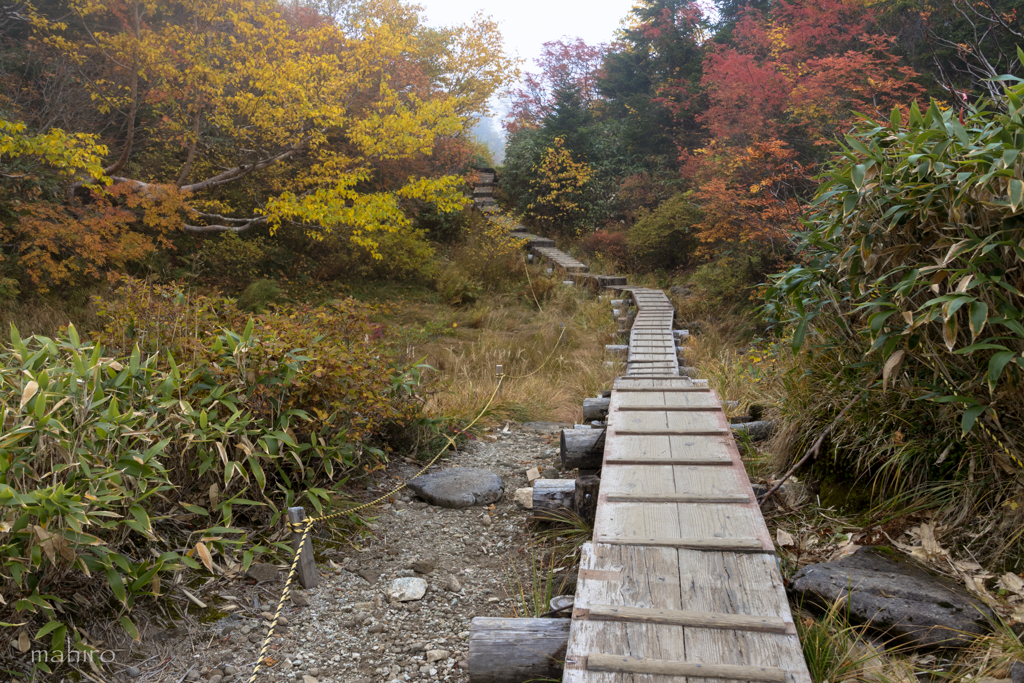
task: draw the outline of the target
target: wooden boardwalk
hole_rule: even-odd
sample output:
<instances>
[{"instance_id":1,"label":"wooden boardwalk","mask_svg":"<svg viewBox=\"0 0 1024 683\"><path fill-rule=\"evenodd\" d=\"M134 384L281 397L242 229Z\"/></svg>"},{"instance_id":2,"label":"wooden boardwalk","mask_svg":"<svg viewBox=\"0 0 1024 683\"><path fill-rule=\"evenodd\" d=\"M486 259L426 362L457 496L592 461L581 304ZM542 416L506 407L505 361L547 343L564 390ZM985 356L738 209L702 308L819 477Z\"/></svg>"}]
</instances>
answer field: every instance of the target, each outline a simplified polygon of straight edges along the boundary
<instances>
[{"instance_id":1,"label":"wooden boardwalk","mask_svg":"<svg viewBox=\"0 0 1024 683\"><path fill-rule=\"evenodd\" d=\"M762 517L716 392L679 375L670 301L660 290L621 288L630 291L638 309L631 331L626 375L615 380L611 398L593 543L584 545L563 679L565 683L675 683L681 681L767 681L810 683L770 537Z\"/></svg>"},{"instance_id":2,"label":"wooden boardwalk","mask_svg":"<svg viewBox=\"0 0 1024 683\"><path fill-rule=\"evenodd\" d=\"M526 240L529 251L548 260L575 283L622 291L634 301L638 310L631 326L625 375L615 380L610 400L594 536L583 548L562 683L714 683L730 681L810 683L772 543L718 397L705 381L681 376L673 324L674 308L663 291L626 286L622 277L589 274L585 265L554 247L554 242L524 231L513 234ZM492 195L493 171L486 169L473 195L480 210L497 211Z\"/></svg>"}]
</instances>

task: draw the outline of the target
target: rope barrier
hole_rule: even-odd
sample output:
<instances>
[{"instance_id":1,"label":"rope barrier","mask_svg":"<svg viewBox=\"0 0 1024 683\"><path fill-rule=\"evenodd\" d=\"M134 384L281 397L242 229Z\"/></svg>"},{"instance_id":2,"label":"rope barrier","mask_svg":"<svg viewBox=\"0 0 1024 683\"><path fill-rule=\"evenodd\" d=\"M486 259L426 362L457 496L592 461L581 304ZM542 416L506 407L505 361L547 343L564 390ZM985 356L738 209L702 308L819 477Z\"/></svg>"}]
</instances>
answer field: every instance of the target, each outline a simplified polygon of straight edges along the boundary
<instances>
[{"instance_id":1,"label":"rope barrier","mask_svg":"<svg viewBox=\"0 0 1024 683\"><path fill-rule=\"evenodd\" d=\"M544 368L554 355L565 337L565 328L562 327L557 341L545 360L533 371L527 374L519 376L511 376L503 373L498 376L510 379L525 379L534 375Z\"/></svg>"},{"instance_id":2,"label":"rope barrier","mask_svg":"<svg viewBox=\"0 0 1024 683\"><path fill-rule=\"evenodd\" d=\"M291 532L301 534L283 589L266 636L263 642L251 675L246 683L255 683L261 669L267 656L285 604L290 597L303 550L315 524L328 521L352 514L380 503L407 487L408 482L421 476L442 456L449 446L455 446L455 441L450 435L443 435L447 442L429 462L412 477L387 493L369 502L341 511L304 520L299 523L288 522L288 527ZM565 337L565 328L563 327L551 352L541 365L529 374L520 376L510 376L500 372L497 376L497 384L485 405L472 421L458 431L463 434L475 425L486 413L498 395L505 379L521 379L529 377L540 371L551 359Z\"/></svg>"},{"instance_id":3,"label":"rope barrier","mask_svg":"<svg viewBox=\"0 0 1024 683\"><path fill-rule=\"evenodd\" d=\"M1019 457L1008 448L985 424L983 418L985 413L989 411L987 405L984 411L980 414L976 420L976 424L979 425L983 432L1019 467L1024 469L1024 464ZM939 374L940 378L953 395L958 397L956 391L944 375Z\"/></svg>"}]
</instances>

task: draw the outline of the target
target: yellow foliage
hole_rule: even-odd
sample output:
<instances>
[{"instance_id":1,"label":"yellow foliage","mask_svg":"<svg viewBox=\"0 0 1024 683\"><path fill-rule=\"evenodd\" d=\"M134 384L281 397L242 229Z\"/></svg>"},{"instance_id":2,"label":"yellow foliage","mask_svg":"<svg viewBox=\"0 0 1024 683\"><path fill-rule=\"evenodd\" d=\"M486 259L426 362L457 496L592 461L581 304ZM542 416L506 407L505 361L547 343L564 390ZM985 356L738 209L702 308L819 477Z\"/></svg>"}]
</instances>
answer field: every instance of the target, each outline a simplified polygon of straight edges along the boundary
<instances>
[{"instance_id":1,"label":"yellow foliage","mask_svg":"<svg viewBox=\"0 0 1024 683\"><path fill-rule=\"evenodd\" d=\"M554 146L547 149L540 164L534 168L536 176L530 183L537 190L537 198L527 209L559 222L569 222L583 216L586 210L582 201L584 191L595 173L588 163L573 161L571 152L564 147L564 139L560 137L554 139Z\"/></svg>"}]
</instances>

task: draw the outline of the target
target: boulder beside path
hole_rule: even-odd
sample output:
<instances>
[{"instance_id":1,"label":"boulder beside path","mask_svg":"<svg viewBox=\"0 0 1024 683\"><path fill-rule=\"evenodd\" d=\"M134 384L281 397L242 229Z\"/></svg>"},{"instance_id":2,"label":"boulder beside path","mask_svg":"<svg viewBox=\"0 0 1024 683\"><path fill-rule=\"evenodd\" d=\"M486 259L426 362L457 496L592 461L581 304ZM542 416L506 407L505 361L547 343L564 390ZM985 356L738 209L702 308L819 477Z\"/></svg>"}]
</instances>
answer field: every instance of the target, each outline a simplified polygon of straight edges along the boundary
<instances>
[{"instance_id":1,"label":"boulder beside path","mask_svg":"<svg viewBox=\"0 0 1024 683\"><path fill-rule=\"evenodd\" d=\"M798 603L827 609L841 599L849 598L840 608L856 623L865 623L882 634L883 638L892 637L918 648L963 647L988 631L991 610L958 584L913 560L886 548L862 547L851 555L836 561L806 566L793 577L789 589L796 597Z\"/></svg>"},{"instance_id":2,"label":"boulder beside path","mask_svg":"<svg viewBox=\"0 0 1024 683\"><path fill-rule=\"evenodd\" d=\"M433 505L450 508L463 508L494 503L500 500L504 491L504 484L501 477L487 469L467 467L454 467L418 477L410 481L407 486L425 501Z\"/></svg>"}]
</instances>

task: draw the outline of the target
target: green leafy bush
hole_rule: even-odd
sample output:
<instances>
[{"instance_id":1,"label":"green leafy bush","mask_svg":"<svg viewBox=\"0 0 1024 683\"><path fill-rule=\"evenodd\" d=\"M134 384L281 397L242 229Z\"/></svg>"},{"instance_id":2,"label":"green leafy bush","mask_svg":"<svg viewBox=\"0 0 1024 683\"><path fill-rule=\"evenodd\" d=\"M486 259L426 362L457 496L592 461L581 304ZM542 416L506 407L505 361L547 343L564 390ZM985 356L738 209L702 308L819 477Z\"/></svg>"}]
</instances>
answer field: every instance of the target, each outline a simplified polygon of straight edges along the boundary
<instances>
[{"instance_id":1,"label":"green leafy bush","mask_svg":"<svg viewBox=\"0 0 1024 683\"><path fill-rule=\"evenodd\" d=\"M73 326L57 339L36 336L23 341L14 329L10 348L0 351L0 416L5 428L0 438L0 595L0 622L30 625L30 638L51 637L53 649L63 649L66 635L84 648L71 624L79 604L69 601L81 581L104 577L101 599L121 612L126 630L137 637L130 613L138 600L161 594L161 575L187 566L229 575L244 571L256 556L272 548L248 537L241 527L255 530L258 538L273 530L286 506L306 504L320 512L351 474L381 467L390 449L408 449L427 421L416 393L422 368L408 368L391 361L382 345L383 327L369 322L369 309L346 299L321 307L292 307L247 319L230 300L196 295L126 279L114 297L98 303L106 328L91 341L82 341Z\"/></svg>"},{"instance_id":2,"label":"green leafy bush","mask_svg":"<svg viewBox=\"0 0 1024 683\"><path fill-rule=\"evenodd\" d=\"M810 356L832 358L822 365L821 386L835 376L865 387L872 373L878 373L878 392L895 391L909 400L930 402L929 419L916 418L909 429L888 434L901 453L911 450L917 457L898 459L855 458L852 475L883 474L882 489L911 489L931 481L965 478L982 485L974 493L991 503L1001 489L993 484L1024 471L1018 444L1024 431L1024 396L1021 383L1024 366L1024 163L1023 84L1006 76L1017 84L1007 89L1005 102L979 101L975 106L943 111L934 101L923 114L914 103L904 115L896 108L887 123L865 119L828 171L812 208L799 265L775 277L766 291L766 311L771 320L793 326L793 347L811 346ZM932 424L925 439L941 431L949 442L915 449L905 436L919 424ZM820 426L796 416L803 434L814 435ZM962 496L958 505L978 504L972 495ZM850 445L833 438L834 450Z\"/></svg>"},{"instance_id":3,"label":"green leafy bush","mask_svg":"<svg viewBox=\"0 0 1024 683\"><path fill-rule=\"evenodd\" d=\"M640 210L640 219L629 229L626 239L629 252L635 263L646 269L669 269L687 265L691 259L691 253L696 245L692 227L702 219L699 208L690 201L690 195L686 193L675 195L651 211Z\"/></svg>"}]
</instances>

